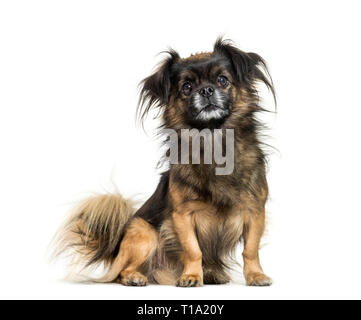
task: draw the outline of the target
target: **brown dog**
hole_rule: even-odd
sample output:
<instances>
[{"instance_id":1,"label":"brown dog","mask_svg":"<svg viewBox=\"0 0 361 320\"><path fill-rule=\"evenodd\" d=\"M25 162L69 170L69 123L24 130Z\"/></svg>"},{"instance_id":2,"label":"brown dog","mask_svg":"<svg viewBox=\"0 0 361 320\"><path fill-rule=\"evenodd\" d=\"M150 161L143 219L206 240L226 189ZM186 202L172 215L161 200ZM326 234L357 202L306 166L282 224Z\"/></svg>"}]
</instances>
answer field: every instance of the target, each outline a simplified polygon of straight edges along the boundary
<instances>
[{"instance_id":1,"label":"brown dog","mask_svg":"<svg viewBox=\"0 0 361 320\"><path fill-rule=\"evenodd\" d=\"M244 240L244 273L247 284L262 286L271 285L271 279L265 275L261 267L258 253L260 240L265 226L265 204L268 192L265 171L265 159L257 133L260 126L254 115L261 110L256 84L262 81L274 93L272 82L263 59L255 53L246 53L220 38L215 44L213 52L193 55L184 60L174 51L169 51L169 57L161 63L156 72L142 82L139 114L144 117L152 107L159 107L162 113L163 129L173 129L181 141L181 132L185 129L209 130L211 137L220 128L222 133L227 129L233 132L233 157L232 172L222 175L216 175L216 162L205 162L206 139L202 140L199 151L201 161L194 163L170 163L169 170L163 173L156 191L139 210L134 210L130 202L117 195L103 195L86 200L75 212L60 233L58 253L70 248L75 249L77 260L88 266L103 262L109 269L105 276L97 281L108 282L116 280L125 285L141 286L148 283L173 284L183 287L200 286L204 283L227 283L230 279L229 272L233 253L239 241ZM221 145L226 144L223 137Z\"/></svg>"}]
</instances>

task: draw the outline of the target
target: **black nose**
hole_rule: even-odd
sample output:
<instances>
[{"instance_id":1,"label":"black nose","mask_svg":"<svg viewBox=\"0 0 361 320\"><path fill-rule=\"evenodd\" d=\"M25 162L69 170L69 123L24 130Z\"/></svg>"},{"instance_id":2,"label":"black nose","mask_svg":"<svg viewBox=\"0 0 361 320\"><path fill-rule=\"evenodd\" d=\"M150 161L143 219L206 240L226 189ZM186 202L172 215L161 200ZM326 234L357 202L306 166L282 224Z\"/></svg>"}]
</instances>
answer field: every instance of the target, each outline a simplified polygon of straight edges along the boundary
<instances>
[{"instance_id":1,"label":"black nose","mask_svg":"<svg viewBox=\"0 0 361 320\"><path fill-rule=\"evenodd\" d=\"M199 92L202 96L207 97L212 96L214 92L214 88L212 87L205 87L201 89L200 90Z\"/></svg>"}]
</instances>

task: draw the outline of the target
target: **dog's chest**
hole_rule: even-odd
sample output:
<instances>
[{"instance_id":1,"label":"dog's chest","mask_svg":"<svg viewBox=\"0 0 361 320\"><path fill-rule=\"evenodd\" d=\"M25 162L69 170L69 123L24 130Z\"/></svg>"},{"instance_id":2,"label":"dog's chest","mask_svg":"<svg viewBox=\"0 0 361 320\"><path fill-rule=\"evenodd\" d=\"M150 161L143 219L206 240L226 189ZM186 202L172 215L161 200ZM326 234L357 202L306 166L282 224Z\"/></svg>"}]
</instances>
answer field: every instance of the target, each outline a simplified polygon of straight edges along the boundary
<instances>
[{"instance_id":1,"label":"dog's chest","mask_svg":"<svg viewBox=\"0 0 361 320\"><path fill-rule=\"evenodd\" d=\"M199 244L205 258L220 258L227 255L234 250L239 242L243 232L243 220L241 214L237 209L232 209L226 215L225 213L209 212L203 211L195 213L194 221L195 223L195 227Z\"/></svg>"},{"instance_id":2,"label":"dog's chest","mask_svg":"<svg viewBox=\"0 0 361 320\"><path fill-rule=\"evenodd\" d=\"M189 181L189 186L192 187L197 197L206 202L211 203L218 208L229 208L236 205L240 201L241 183L240 178L236 172L233 174L225 176L214 174L214 167L204 165L200 167L193 167L192 177Z\"/></svg>"}]
</instances>

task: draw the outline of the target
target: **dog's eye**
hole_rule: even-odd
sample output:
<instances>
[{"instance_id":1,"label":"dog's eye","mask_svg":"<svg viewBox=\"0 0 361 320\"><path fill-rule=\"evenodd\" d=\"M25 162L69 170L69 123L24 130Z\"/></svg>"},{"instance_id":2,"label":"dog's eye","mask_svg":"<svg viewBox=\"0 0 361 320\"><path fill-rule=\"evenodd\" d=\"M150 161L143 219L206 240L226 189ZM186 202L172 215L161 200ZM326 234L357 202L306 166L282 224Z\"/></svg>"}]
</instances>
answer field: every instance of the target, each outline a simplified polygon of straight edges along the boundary
<instances>
[{"instance_id":1,"label":"dog's eye","mask_svg":"<svg viewBox=\"0 0 361 320\"><path fill-rule=\"evenodd\" d=\"M224 76L220 75L221 76L218 76L217 80L217 84L221 87L225 87L228 83L228 79Z\"/></svg>"},{"instance_id":2,"label":"dog's eye","mask_svg":"<svg viewBox=\"0 0 361 320\"><path fill-rule=\"evenodd\" d=\"M192 90L192 84L190 82L186 82L183 86L182 89L183 93L187 96L190 95L190 94Z\"/></svg>"}]
</instances>

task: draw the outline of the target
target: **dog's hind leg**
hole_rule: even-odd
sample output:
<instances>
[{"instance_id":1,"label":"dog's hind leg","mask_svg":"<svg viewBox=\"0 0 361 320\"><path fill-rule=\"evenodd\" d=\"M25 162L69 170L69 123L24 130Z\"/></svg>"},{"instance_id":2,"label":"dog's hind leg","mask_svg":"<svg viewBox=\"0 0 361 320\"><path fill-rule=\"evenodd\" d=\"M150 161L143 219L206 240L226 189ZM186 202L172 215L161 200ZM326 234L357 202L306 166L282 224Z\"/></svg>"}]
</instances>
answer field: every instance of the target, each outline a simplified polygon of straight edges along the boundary
<instances>
[{"instance_id":1,"label":"dog's hind leg","mask_svg":"<svg viewBox=\"0 0 361 320\"><path fill-rule=\"evenodd\" d=\"M141 273L141 268L153 257L158 245L158 233L150 224L143 219L139 218L135 218L130 223L121 242L119 252L109 271L105 277L106 281L113 280L117 278L117 282L129 286L145 286L147 283L147 277Z\"/></svg>"},{"instance_id":2,"label":"dog's hind leg","mask_svg":"<svg viewBox=\"0 0 361 320\"><path fill-rule=\"evenodd\" d=\"M121 260L125 262L125 268L120 273L118 280L121 284L131 286L143 286L147 284L147 277L139 271L143 264L147 262L154 254L157 248L158 242L158 233L151 225L141 218L136 218L131 222L121 243L120 252Z\"/></svg>"}]
</instances>

